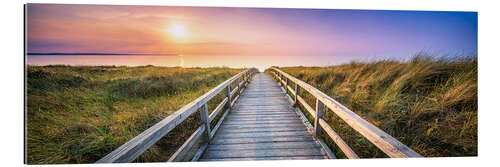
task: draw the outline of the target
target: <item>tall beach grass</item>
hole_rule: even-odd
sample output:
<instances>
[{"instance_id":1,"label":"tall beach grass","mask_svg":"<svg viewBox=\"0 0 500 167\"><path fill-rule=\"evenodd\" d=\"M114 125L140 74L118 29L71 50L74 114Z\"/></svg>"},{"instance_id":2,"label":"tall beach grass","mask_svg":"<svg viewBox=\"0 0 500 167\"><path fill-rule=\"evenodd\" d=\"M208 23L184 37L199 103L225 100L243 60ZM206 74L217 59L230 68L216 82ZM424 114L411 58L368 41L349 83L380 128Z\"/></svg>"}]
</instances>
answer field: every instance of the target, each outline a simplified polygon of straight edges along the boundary
<instances>
[{"instance_id":1,"label":"tall beach grass","mask_svg":"<svg viewBox=\"0 0 500 167\"><path fill-rule=\"evenodd\" d=\"M148 128L224 81L242 71L244 69L216 68L191 68L146 66L136 67L92 66L27 66L27 102L26 115L27 137L27 163L32 164L77 163L92 163L99 159ZM197 114L193 115L142 155L136 162L145 162L166 161L194 130L199 123ZM210 102L210 108L215 105Z\"/></svg>"},{"instance_id":2,"label":"tall beach grass","mask_svg":"<svg viewBox=\"0 0 500 167\"><path fill-rule=\"evenodd\" d=\"M478 110L477 89L478 85L477 56L454 58L436 58L422 53L407 62L387 60L367 63L352 62L348 64L326 67L284 67L280 69L317 88L344 105L368 121L394 137L424 156L428 157L477 156L477 138ZM353 149L361 157L369 158L376 157L385 157L387 156L350 127L337 116L330 111L324 114L330 125ZM339 157L345 157L339 148L324 134L322 136ZM315 103L315 99L309 94L302 91L301 96L305 98L312 107Z\"/></svg>"}]
</instances>

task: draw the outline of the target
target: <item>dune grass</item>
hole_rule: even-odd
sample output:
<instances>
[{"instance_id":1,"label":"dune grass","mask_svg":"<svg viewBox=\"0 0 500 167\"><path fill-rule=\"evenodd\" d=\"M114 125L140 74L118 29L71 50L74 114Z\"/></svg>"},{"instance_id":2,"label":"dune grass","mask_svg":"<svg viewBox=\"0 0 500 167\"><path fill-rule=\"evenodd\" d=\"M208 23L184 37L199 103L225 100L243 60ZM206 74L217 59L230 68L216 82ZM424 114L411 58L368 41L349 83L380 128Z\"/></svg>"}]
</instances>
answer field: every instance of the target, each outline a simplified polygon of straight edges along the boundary
<instances>
[{"instance_id":1,"label":"dune grass","mask_svg":"<svg viewBox=\"0 0 500 167\"><path fill-rule=\"evenodd\" d=\"M212 88L238 73L244 69L216 68L190 68L145 66L133 67L95 66L27 66L27 95L26 121L27 131L27 164L92 163L105 155L175 111L208 91ZM169 157L189 136L199 123L197 116L196 115L189 118L141 156L137 161L142 162L166 161Z\"/></svg>"},{"instance_id":2,"label":"dune grass","mask_svg":"<svg viewBox=\"0 0 500 167\"><path fill-rule=\"evenodd\" d=\"M427 157L470 156L477 156L477 111L478 107L477 92L477 57L458 58L452 59L438 58L422 55L418 55L408 62L392 61L388 60L369 63L354 63L328 67L285 67L280 69L317 88L346 106L366 120L388 133L420 154ZM328 121L330 125L353 149L361 157L368 158L387 156L350 127L332 112L328 111L324 116ZM322 136L339 158L346 157L324 133ZM309 93L301 92L301 96L305 98L311 106L315 106L314 99Z\"/></svg>"}]
</instances>

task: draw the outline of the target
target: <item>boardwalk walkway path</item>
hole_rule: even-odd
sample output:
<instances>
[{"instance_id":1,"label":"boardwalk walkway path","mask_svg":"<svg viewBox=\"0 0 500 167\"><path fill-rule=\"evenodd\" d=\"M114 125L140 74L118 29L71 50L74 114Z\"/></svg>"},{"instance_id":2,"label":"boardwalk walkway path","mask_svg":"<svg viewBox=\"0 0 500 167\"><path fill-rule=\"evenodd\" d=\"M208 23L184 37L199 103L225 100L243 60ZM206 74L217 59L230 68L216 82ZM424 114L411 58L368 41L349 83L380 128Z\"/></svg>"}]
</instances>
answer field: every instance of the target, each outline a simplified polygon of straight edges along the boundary
<instances>
[{"instance_id":1,"label":"boardwalk walkway path","mask_svg":"<svg viewBox=\"0 0 500 167\"><path fill-rule=\"evenodd\" d=\"M230 78L149 128L100 159L95 163L108 163L131 162L138 158L144 152L194 113L200 114L201 124L174 154L169 158L169 162L181 161L272 160L318 159L335 159L336 157L321 137L312 137L326 134L344 154L348 158L355 159L359 157L339 135L334 131L323 117L324 111L334 113L356 131L390 157L395 158L418 157L422 156L390 135L370 123L334 99L310 85L272 66L269 71L276 79L265 73L256 73L258 69L252 68L248 69ZM226 96L212 112L208 111L208 102L224 90ZM301 92L310 94L315 100L314 109L301 96ZM312 117L311 123L303 114L307 113ZM189 156L189 152L195 148L196 154ZM217 122L214 127L210 127L213 122ZM296 107L291 107L292 102ZM216 115L222 115L219 119ZM196 146L197 142L201 146Z\"/></svg>"},{"instance_id":2,"label":"boardwalk walkway path","mask_svg":"<svg viewBox=\"0 0 500 167\"><path fill-rule=\"evenodd\" d=\"M302 120L292 107L286 95L282 90L277 82L270 76L264 73L257 73L254 77L246 89L242 94L217 133L210 142L200 161L241 160L276 160L299 159L324 159L328 158L325 151L321 147L319 143L312 137L311 132L302 121Z\"/></svg>"}]
</instances>

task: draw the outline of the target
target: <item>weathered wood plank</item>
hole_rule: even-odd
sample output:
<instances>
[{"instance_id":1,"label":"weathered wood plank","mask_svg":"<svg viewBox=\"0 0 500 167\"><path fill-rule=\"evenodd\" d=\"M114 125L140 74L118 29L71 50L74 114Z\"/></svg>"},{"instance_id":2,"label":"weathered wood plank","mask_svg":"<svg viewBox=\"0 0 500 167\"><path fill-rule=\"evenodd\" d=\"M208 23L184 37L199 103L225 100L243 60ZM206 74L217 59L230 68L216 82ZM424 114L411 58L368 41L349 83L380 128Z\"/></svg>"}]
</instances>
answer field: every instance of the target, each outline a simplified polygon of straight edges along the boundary
<instances>
[{"instance_id":1,"label":"weathered wood plank","mask_svg":"<svg viewBox=\"0 0 500 167\"><path fill-rule=\"evenodd\" d=\"M231 125L223 124L224 128L222 129L230 129L247 128L267 128L278 127L276 128L285 127L303 127L303 124L299 122L294 122L296 123L282 124L246 124L233 124Z\"/></svg>"},{"instance_id":2,"label":"weathered wood plank","mask_svg":"<svg viewBox=\"0 0 500 167\"><path fill-rule=\"evenodd\" d=\"M283 116L279 117L275 116L273 117L269 117L265 118L267 117L259 118L232 118L227 120L234 121L261 121L265 122L263 121L280 120L297 120L298 117L296 116Z\"/></svg>"},{"instance_id":3,"label":"weathered wood plank","mask_svg":"<svg viewBox=\"0 0 500 167\"><path fill-rule=\"evenodd\" d=\"M221 133L216 136L218 138L253 138L268 137L272 137L291 136L306 136L311 135L306 131L268 131L266 132L258 132L238 133Z\"/></svg>"},{"instance_id":4,"label":"weathered wood plank","mask_svg":"<svg viewBox=\"0 0 500 167\"><path fill-rule=\"evenodd\" d=\"M281 112L283 113L274 114L270 113L272 114L252 115L232 115L228 116L228 119L233 119L248 118L263 119L276 118L278 119L282 117L298 117L295 113L291 112Z\"/></svg>"},{"instance_id":5,"label":"weathered wood plank","mask_svg":"<svg viewBox=\"0 0 500 167\"><path fill-rule=\"evenodd\" d=\"M203 159L218 158L237 158L258 157L275 157L284 156L282 157L291 156L310 156L314 155L319 156L324 155L319 148L303 148L301 149L265 149L249 150L227 151L213 151L207 150L204 155Z\"/></svg>"},{"instance_id":6,"label":"weathered wood plank","mask_svg":"<svg viewBox=\"0 0 500 167\"><path fill-rule=\"evenodd\" d=\"M198 161L248 161L265 160L308 160L321 159L325 159L325 156L289 156L285 157L279 156L281 157L260 157L242 158L228 158L210 159L201 159Z\"/></svg>"},{"instance_id":7,"label":"weathered wood plank","mask_svg":"<svg viewBox=\"0 0 500 167\"><path fill-rule=\"evenodd\" d=\"M267 143L258 143L238 144L234 144L214 145L210 145L207 150L208 151L231 151L229 150L236 151L242 150L261 149L300 149L315 148L319 148L320 146L316 143L312 141L299 141L297 142L289 142Z\"/></svg>"},{"instance_id":8,"label":"weathered wood plank","mask_svg":"<svg viewBox=\"0 0 500 167\"><path fill-rule=\"evenodd\" d=\"M297 119L293 119L295 120L279 120L261 121L232 121L228 120L223 124L228 125L233 125L250 124L282 124L295 123L299 122L300 123L301 121Z\"/></svg>"},{"instance_id":9,"label":"weathered wood plank","mask_svg":"<svg viewBox=\"0 0 500 167\"><path fill-rule=\"evenodd\" d=\"M295 114L289 111L282 111L266 112L254 111L252 112L233 112L235 113L230 115L235 116L243 116L260 115L274 115L278 114L280 115Z\"/></svg>"},{"instance_id":10,"label":"weathered wood plank","mask_svg":"<svg viewBox=\"0 0 500 167\"><path fill-rule=\"evenodd\" d=\"M390 157L420 157L422 156L391 136L362 118L358 115L353 112L349 109L319 90L304 82L274 67L270 68L290 80L301 87L301 89L305 90L311 94L315 97L336 114L355 130L365 137L367 139Z\"/></svg>"},{"instance_id":11,"label":"weathered wood plank","mask_svg":"<svg viewBox=\"0 0 500 167\"><path fill-rule=\"evenodd\" d=\"M270 137L264 138L266 137L258 138L227 138L215 139L211 141L211 144L235 144L254 143L273 142L283 142L302 141L314 141L314 139L310 136L284 136L282 137Z\"/></svg>"},{"instance_id":12,"label":"weathered wood plank","mask_svg":"<svg viewBox=\"0 0 500 167\"><path fill-rule=\"evenodd\" d=\"M220 129L219 132L222 133L243 133L262 132L274 132L293 131L307 131L307 128L299 126L294 126L296 127L290 126L287 126L283 127L273 127L255 128L238 128L228 129L230 128L224 129Z\"/></svg>"}]
</instances>

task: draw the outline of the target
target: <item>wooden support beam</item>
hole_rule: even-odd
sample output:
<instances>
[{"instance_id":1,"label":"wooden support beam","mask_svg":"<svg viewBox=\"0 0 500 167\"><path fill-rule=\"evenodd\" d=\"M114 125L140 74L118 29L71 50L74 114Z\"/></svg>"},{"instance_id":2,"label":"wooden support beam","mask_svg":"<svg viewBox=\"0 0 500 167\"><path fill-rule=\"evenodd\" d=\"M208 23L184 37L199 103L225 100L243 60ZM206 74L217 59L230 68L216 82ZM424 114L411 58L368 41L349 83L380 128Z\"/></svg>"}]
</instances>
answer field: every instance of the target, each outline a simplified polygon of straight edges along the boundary
<instances>
[{"instance_id":1,"label":"wooden support beam","mask_svg":"<svg viewBox=\"0 0 500 167\"><path fill-rule=\"evenodd\" d=\"M322 117L322 115L324 107L322 102L317 99L316 102L316 117L314 123L314 132L313 136L317 138L319 136L321 128L319 122L319 121Z\"/></svg>"},{"instance_id":2,"label":"wooden support beam","mask_svg":"<svg viewBox=\"0 0 500 167\"><path fill-rule=\"evenodd\" d=\"M226 88L226 95L228 102L226 104L227 108L231 111L231 101L232 103L231 96L231 87L229 83L228 86Z\"/></svg>"},{"instance_id":3,"label":"wooden support beam","mask_svg":"<svg viewBox=\"0 0 500 167\"><path fill-rule=\"evenodd\" d=\"M297 106L297 101L298 103L297 98L298 100L297 96L298 98L300 91L299 89L301 88L297 85L299 84L295 84L295 89L294 104L292 105Z\"/></svg>"},{"instance_id":4,"label":"wooden support beam","mask_svg":"<svg viewBox=\"0 0 500 167\"><path fill-rule=\"evenodd\" d=\"M211 138L210 135L211 132L210 125L209 117L208 112L208 107L206 103L200 108L200 117L202 121L202 126L205 126L205 142L209 142Z\"/></svg>"}]
</instances>

